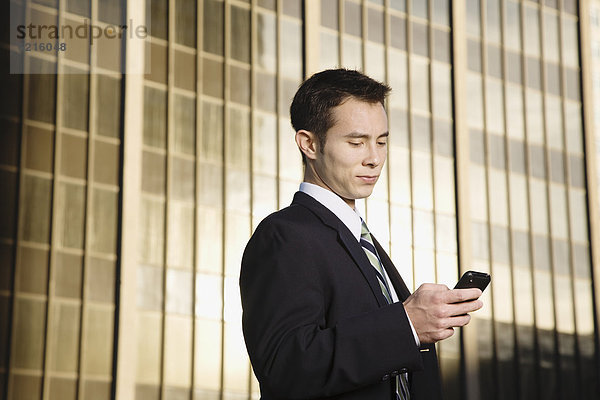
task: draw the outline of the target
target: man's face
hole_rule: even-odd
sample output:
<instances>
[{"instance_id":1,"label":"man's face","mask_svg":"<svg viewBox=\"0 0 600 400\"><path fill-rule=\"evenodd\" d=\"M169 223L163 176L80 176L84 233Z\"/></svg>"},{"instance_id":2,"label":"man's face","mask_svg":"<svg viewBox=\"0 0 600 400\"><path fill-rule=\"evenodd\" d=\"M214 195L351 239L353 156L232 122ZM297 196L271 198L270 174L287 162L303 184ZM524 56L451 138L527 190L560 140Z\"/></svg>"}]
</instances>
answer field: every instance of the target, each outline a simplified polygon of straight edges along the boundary
<instances>
[{"instance_id":1,"label":"man's face","mask_svg":"<svg viewBox=\"0 0 600 400\"><path fill-rule=\"evenodd\" d=\"M371 194L380 174L386 158L388 129L387 118L384 108L380 103L369 103L350 98L343 103L333 109L334 125L327 131L325 144L323 150L316 152L313 164L317 184L329 189L344 199L353 208L355 199L366 198Z\"/></svg>"}]
</instances>

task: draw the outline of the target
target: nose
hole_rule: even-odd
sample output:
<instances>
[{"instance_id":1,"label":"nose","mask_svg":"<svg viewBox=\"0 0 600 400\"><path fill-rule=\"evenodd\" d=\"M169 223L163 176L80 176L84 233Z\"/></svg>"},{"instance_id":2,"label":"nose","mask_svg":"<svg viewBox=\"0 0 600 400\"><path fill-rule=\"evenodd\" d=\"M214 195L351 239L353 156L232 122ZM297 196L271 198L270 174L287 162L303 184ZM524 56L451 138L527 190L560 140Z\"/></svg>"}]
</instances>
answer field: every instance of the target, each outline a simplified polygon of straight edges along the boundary
<instances>
[{"instance_id":1,"label":"nose","mask_svg":"<svg viewBox=\"0 0 600 400\"><path fill-rule=\"evenodd\" d=\"M382 150L378 148L377 143L367 146L367 153L363 162L363 165L373 167L377 167L382 161L386 156L382 155Z\"/></svg>"}]
</instances>

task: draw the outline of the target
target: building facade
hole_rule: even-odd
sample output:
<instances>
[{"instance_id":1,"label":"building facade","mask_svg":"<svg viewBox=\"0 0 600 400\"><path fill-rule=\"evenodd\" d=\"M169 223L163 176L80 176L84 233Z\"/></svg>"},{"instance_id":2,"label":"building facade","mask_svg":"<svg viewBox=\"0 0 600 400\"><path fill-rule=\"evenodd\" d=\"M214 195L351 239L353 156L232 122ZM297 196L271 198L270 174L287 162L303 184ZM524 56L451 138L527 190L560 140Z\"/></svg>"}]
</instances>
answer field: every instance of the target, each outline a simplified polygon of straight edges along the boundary
<instances>
[{"instance_id":1,"label":"building facade","mask_svg":"<svg viewBox=\"0 0 600 400\"><path fill-rule=\"evenodd\" d=\"M600 156L593 125L600 126L593 100L600 78L592 76L600 55L597 0L129 0L13 0L2 7L23 7L22 17L57 25L90 23L104 28L129 22L133 16L148 27L149 36L142 41L126 36L110 45L70 46L70 51L27 51L11 42L13 31L3 28L0 55L26 73L11 73L3 62L0 103L0 193L0 357L0 397L8 399L179 400L248 399L260 397L242 339L238 278L242 251L254 228L266 215L289 204L302 178L302 165L289 120L289 104L301 80L318 70L340 66L359 69L393 87L387 106L390 128L388 162L372 196L358 206L411 290L428 281L453 286L462 272L473 269L491 273L492 283L470 325L437 346L447 399L597 399L600 395L600 359L598 313L600 289L600 208L597 167Z\"/></svg>"}]
</instances>

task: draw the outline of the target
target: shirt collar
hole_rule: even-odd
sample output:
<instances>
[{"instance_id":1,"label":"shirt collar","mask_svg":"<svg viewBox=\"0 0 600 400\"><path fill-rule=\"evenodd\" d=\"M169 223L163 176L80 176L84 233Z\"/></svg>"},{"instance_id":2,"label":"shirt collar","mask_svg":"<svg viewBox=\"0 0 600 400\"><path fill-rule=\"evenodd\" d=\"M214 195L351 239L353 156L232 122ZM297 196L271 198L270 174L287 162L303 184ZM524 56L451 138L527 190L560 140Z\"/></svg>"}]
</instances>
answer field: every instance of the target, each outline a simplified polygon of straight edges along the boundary
<instances>
[{"instance_id":1,"label":"shirt collar","mask_svg":"<svg viewBox=\"0 0 600 400\"><path fill-rule=\"evenodd\" d=\"M312 197L328 209L338 217L350 231L353 234L357 241L360 241L362 221L361 217L358 211L350 207L343 199L333 192L320 186L306 182L301 182L299 190L300 191Z\"/></svg>"}]
</instances>

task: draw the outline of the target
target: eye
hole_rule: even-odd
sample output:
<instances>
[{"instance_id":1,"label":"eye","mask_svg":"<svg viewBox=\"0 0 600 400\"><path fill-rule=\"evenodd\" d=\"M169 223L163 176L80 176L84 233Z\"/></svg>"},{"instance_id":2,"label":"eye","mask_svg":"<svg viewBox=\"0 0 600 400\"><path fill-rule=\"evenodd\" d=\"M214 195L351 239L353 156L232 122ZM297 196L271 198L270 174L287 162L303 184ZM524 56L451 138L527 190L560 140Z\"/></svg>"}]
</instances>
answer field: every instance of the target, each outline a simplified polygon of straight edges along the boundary
<instances>
[{"instance_id":1,"label":"eye","mask_svg":"<svg viewBox=\"0 0 600 400\"><path fill-rule=\"evenodd\" d=\"M361 145L362 143L363 142L358 142L350 141L350 143L349 141L350 145L357 147Z\"/></svg>"},{"instance_id":2,"label":"eye","mask_svg":"<svg viewBox=\"0 0 600 400\"><path fill-rule=\"evenodd\" d=\"M382 146L386 146L387 145L387 141L378 141L378 143L377 141L378 145Z\"/></svg>"}]
</instances>

